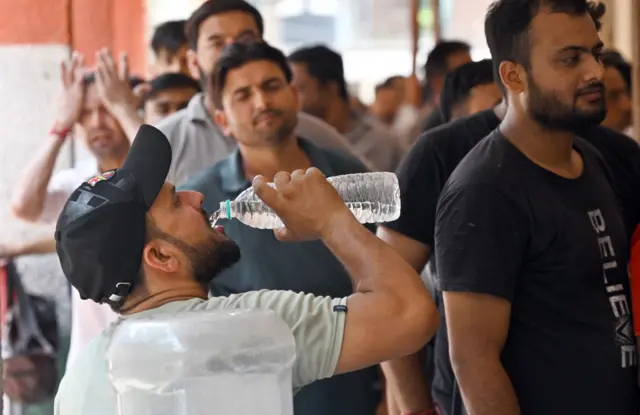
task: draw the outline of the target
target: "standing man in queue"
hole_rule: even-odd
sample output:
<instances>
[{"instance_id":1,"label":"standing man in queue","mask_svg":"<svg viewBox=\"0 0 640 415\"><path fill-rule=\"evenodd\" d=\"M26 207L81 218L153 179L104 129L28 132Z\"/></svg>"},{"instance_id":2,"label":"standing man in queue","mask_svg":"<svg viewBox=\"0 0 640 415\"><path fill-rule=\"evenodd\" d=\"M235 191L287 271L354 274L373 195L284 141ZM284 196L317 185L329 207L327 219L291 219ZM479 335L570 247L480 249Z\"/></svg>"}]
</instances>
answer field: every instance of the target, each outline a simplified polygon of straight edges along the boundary
<instances>
[{"instance_id":1,"label":"standing man in queue","mask_svg":"<svg viewBox=\"0 0 640 415\"><path fill-rule=\"evenodd\" d=\"M105 354L111 337L119 325L126 321L164 314L238 308L266 308L275 311L292 329L297 349L292 388L298 389L316 380L366 367L416 351L432 336L438 317L429 294L416 272L397 254L358 222L334 189L317 169L297 170L292 173L280 172L274 178L275 190L260 175L252 181L255 192L283 221L285 228L275 230L275 236L282 241L306 241L320 239L340 260L348 271L357 292L345 298L318 297L311 294L265 290L208 299L206 288L214 277L240 259L239 247L218 229L212 229L202 210L202 195L195 192L181 192L165 180L171 164L171 148L165 137L153 127L144 125L140 130L121 169L108 172L83 184L72 193L63 210L56 227L57 252L66 277L85 300L108 305L119 314L119 319L91 342L62 380L55 402L55 415L112 415L117 412L117 396L108 378ZM389 274L395 275L391 284Z\"/></svg>"},{"instance_id":2,"label":"standing man in queue","mask_svg":"<svg viewBox=\"0 0 640 415\"><path fill-rule=\"evenodd\" d=\"M378 235L395 249L417 270L422 270L426 263L430 260L430 275L436 275L434 249L434 239L437 203L445 184L460 161L487 135L498 127L505 114L507 106L504 102L493 109L484 111L456 120L423 134L408 154L397 173L401 190L402 210L400 218L395 222L383 224L378 228ZM432 409L437 404L442 415L460 415L466 413L462 401L459 388L451 368L445 311L442 302L442 295L435 287L435 281L429 279L430 289L436 296L442 319L436 338L433 357L424 364L418 355L411 356L384 364L388 387L387 396L392 395L402 411L408 413ZM640 163L640 146L631 138L599 125L585 125L576 134L596 147L606 162L613 176L613 184L624 215L626 232L629 238L639 222L640 212ZM604 12L603 7L592 7L589 11L596 27L600 27L600 20ZM537 80L544 91L553 91L549 78ZM428 377L432 365L436 368L433 378ZM548 100L553 92L544 92Z\"/></svg>"},{"instance_id":3,"label":"standing man in queue","mask_svg":"<svg viewBox=\"0 0 640 415\"><path fill-rule=\"evenodd\" d=\"M292 72L283 53L265 42L246 43L236 43L228 46L218 59L211 76L208 87L216 109L215 120L223 132L237 142L237 147L231 155L196 174L179 189L196 191L204 195L203 208L209 212L215 212L223 201L234 199L251 185L253 177L260 175L271 182L277 172L317 167L326 177L365 172L367 168L356 158L335 150L321 148L295 133L299 105L298 94L292 83ZM303 244L285 244L278 242L268 230L252 228L238 221L225 222L225 233L239 245L244 255L236 265L220 274L210 285L212 295L228 295L263 289L289 290L323 296L342 297L353 293L353 287L347 271L329 249L321 241L313 241ZM379 370L376 366L349 374L317 382L295 396L294 409L297 415L368 415L374 412L381 399Z\"/></svg>"},{"instance_id":4,"label":"standing man in queue","mask_svg":"<svg viewBox=\"0 0 640 415\"><path fill-rule=\"evenodd\" d=\"M548 414L638 414L637 356L631 321L627 267L628 238L612 186L612 178L599 152L575 133L590 125L600 124L606 114L601 56L603 46L588 10L595 5L583 0L495 0L485 19L485 32L497 73L505 89L509 106L499 128L474 147L454 171L443 191L437 209L435 238L438 287L443 293L452 364L469 415Z\"/></svg>"},{"instance_id":5,"label":"standing man in queue","mask_svg":"<svg viewBox=\"0 0 640 415\"><path fill-rule=\"evenodd\" d=\"M192 76L200 81L204 86L219 56L227 45L236 42L258 42L263 40L264 21L259 11L245 0L207 0L193 12L186 24L186 30L189 47L187 57ZM168 179L177 185L183 184L195 173L228 156L236 147L235 139L224 135L213 119L215 110L208 91L203 86L203 92L193 97L186 108L165 119L158 127L169 138L173 152L173 164L169 173ZM347 139L329 125L315 117L299 113L297 129L314 132L313 136L305 137L315 144L327 148L333 148L352 154L351 147Z\"/></svg>"}]
</instances>

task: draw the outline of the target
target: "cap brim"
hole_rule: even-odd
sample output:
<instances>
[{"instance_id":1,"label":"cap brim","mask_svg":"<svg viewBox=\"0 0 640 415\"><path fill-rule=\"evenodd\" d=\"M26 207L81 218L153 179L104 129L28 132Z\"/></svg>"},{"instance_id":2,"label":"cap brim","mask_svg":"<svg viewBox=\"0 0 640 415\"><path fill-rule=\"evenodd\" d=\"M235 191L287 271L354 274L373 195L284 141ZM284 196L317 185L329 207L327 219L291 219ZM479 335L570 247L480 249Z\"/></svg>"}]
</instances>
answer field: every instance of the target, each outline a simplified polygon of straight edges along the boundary
<instances>
[{"instance_id":1,"label":"cap brim","mask_svg":"<svg viewBox=\"0 0 640 415\"><path fill-rule=\"evenodd\" d=\"M143 124L140 128L137 133L122 167L123 170L126 170L133 174L143 196L144 202L148 210L152 206L166 179L171 165L172 157L172 153L170 144L166 136L159 130L151 125Z\"/></svg>"}]
</instances>

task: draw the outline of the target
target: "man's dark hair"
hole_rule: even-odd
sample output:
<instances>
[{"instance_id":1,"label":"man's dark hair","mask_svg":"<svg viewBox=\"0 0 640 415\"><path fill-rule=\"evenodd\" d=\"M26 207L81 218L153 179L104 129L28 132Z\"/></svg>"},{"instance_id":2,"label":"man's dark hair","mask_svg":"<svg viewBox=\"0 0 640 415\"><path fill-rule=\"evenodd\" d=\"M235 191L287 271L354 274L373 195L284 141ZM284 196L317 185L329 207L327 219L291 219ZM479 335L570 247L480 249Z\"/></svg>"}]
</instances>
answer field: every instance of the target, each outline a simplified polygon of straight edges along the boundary
<instances>
[{"instance_id":1,"label":"man's dark hair","mask_svg":"<svg viewBox=\"0 0 640 415\"><path fill-rule=\"evenodd\" d=\"M161 50L165 50L171 54L177 53L183 46L187 44L187 39L185 31L186 20L178 20L176 21L168 21L157 26L154 31L151 41L151 47L155 55L158 56Z\"/></svg>"},{"instance_id":2,"label":"man's dark hair","mask_svg":"<svg viewBox=\"0 0 640 415\"><path fill-rule=\"evenodd\" d=\"M485 18L485 36L492 56L494 67L494 75L498 84L502 87L499 75L499 67L502 61L514 61L528 68L530 61L530 52L529 31L532 21L543 7L547 8L554 13L564 13L577 16L588 12L593 19L598 31L601 26L600 20L604 14L605 8L604 4L583 0L495 0L490 6Z\"/></svg>"},{"instance_id":3,"label":"man's dark hair","mask_svg":"<svg viewBox=\"0 0 640 415\"><path fill-rule=\"evenodd\" d=\"M485 85L494 83L492 60L486 59L481 61L467 63L452 71L446 76L440 98L440 109L443 121L446 122L450 121L454 110L457 106L465 102L469 97L472 89L480 85Z\"/></svg>"},{"instance_id":4,"label":"man's dark hair","mask_svg":"<svg viewBox=\"0 0 640 415\"><path fill-rule=\"evenodd\" d=\"M203 22L212 16L235 11L247 13L253 17L259 32L261 38L264 32L264 21L259 11L253 6L246 1L242 0L206 0L199 8L195 10L189 18L186 24L186 34L189 46L192 50L196 50L199 34L200 27Z\"/></svg>"},{"instance_id":5,"label":"man's dark hair","mask_svg":"<svg viewBox=\"0 0 640 415\"><path fill-rule=\"evenodd\" d=\"M94 84L95 84L96 80L95 74L93 71L84 74L83 79L83 83L85 88ZM138 76L132 75L129 78L129 85L132 89L141 84L145 82L143 78Z\"/></svg>"},{"instance_id":6,"label":"man's dark hair","mask_svg":"<svg viewBox=\"0 0 640 415\"><path fill-rule=\"evenodd\" d=\"M225 85L228 73L232 70L243 66L251 62L260 61L268 61L277 65L282 71L288 84L292 81L292 72L288 64L286 57L283 52L276 48L271 46L265 42L255 42L251 43L241 42L237 42L227 46L218 59L211 74L208 84L214 104L218 109L222 109L222 91Z\"/></svg>"},{"instance_id":7,"label":"man's dark hair","mask_svg":"<svg viewBox=\"0 0 640 415\"><path fill-rule=\"evenodd\" d=\"M147 94L146 93L143 99L143 103L154 98L159 93L167 90L183 88L192 88L198 92L201 91L200 83L192 78L180 73L166 73L155 78L150 81L150 88Z\"/></svg>"},{"instance_id":8,"label":"man's dark hair","mask_svg":"<svg viewBox=\"0 0 640 415\"><path fill-rule=\"evenodd\" d=\"M307 71L311 77L316 78L323 86L334 81L337 85L340 98L347 101L349 96L345 78L343 60L340 54L323 45L315 45L317 46L306 47L298 49L289 55L288 60L292 63L305 64Z\"/></svg>"},{"instance_id":9,"label":"man's dark hair","mask_svg":"<svg viewBox=\"0 0 640 415\"><path fill-rule=\"evenodd\" d=\"M632 75L631 77L632 70L631 65L626 60L618 51L612 50L607 50L603 52L601 57L603 65L607 68L615 68L620 74L625 82L628 90L631 91L632 85Z\"/></svg>"},{"instance_id":10,"label":"man's dark hair","mask_svg":"<svg viewBox=\"0 0 640 415\"><path fill-rule=\"evenodd\" d=\"M450 69L448 66L448 58L452 55L459 53L470 52L471 47L468 43L461 41L441 41L435 45L433 49L428 54L424 69L425 69L425 75L428 81L430 77L444 76L448 73Z\"/></svg>"}]
</instances>

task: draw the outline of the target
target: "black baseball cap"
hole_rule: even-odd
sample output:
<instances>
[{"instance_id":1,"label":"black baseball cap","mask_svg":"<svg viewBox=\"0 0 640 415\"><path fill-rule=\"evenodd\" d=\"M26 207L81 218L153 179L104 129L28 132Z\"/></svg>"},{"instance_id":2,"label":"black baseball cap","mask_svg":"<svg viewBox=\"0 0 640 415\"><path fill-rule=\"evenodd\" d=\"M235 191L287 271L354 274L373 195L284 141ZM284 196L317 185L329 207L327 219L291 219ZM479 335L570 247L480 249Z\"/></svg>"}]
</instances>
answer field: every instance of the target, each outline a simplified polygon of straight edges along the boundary
<instances>
[{"instance_id":1,"label":"black baseball cap","mask_svg":"<svg viewBox=\"0 0 640 415\"><path fill-rule=\"evenodd\" d=\"M66 203L58 220L55 233L57 253L64 273L70 284L78 290L82 299L90 299L98 303L119 304L133 288L138 278L146 236L146 213L152 205L165 182L172 160L171 147L165 135L156 128L145 124L140 127L122 167L99 175L85 182L73 192Z\"/></svg>"}]
</instances>

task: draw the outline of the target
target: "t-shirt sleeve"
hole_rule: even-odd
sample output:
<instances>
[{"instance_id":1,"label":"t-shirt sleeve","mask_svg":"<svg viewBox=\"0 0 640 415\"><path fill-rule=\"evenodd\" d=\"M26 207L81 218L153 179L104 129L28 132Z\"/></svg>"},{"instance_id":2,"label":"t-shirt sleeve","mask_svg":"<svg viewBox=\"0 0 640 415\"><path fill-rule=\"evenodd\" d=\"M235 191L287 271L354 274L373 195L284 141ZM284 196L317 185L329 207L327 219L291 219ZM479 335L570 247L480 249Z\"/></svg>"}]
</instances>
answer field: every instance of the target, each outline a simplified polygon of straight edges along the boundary
<instances>
[{"instance_id":1,"label":"t-shirt sleeve","mask_svg":"<svg viewBox=\"0 0 640 415\"><path fill-rule=\"evenodd\" d=\"M340 305L346 305L347 298L333 299L329 297L319 297L311 294L297 293L290 291L275 291L263 290L229 296L224 300L223 307L228 308L250 308L269 309L275 311L286 323L291 328L296 344L296 360L293 370L293 388L299 388L318 380L334 376L342 346L345 323L345 311L334 311L334 307Z\"/></svg>"},{"instance_id":2,"label":"t-shirt sleeve","mask_svg":"<svg viewBox=\"0 0 640 415\"><path fill-rule=\"evenodd\" d=\"M506 194L494 184L468 184L453 188L445 188L437 209L435 239L438 289L442 291L481 293L501 297L511 302L523 260L527 243L528 221L521 205L523 201L517 202L515 196Z\"/></svg>"},{"instance_id":3,"label":"t-shirt sleeve","mask_svg":"<svg viewBox=\"0 0 640 415\"><path fill-rule=\"evenodd\" d=\"M383 225L388 228L426 245L433 246L436 209L441 190L444 184L442 169L442 162L434 146L422 137L409 152L400 165L396 173L399 181L401 202L401 214L397 220Z\"/></svg>"},{"instance_id":4,"label":"t-shirt sleeve","mask_svg":"<svg viewBox=\"0 0 640 415\"><path fill-rule=\"evenodd\" d=\"M73 174L72 170L65 170L59 172L52 177L47 188L42 211L39 221L45 223L56 222L66 202L73 191L76 188L82 183L77 180L77 175Z\"/></svg>"}]
</instances>

